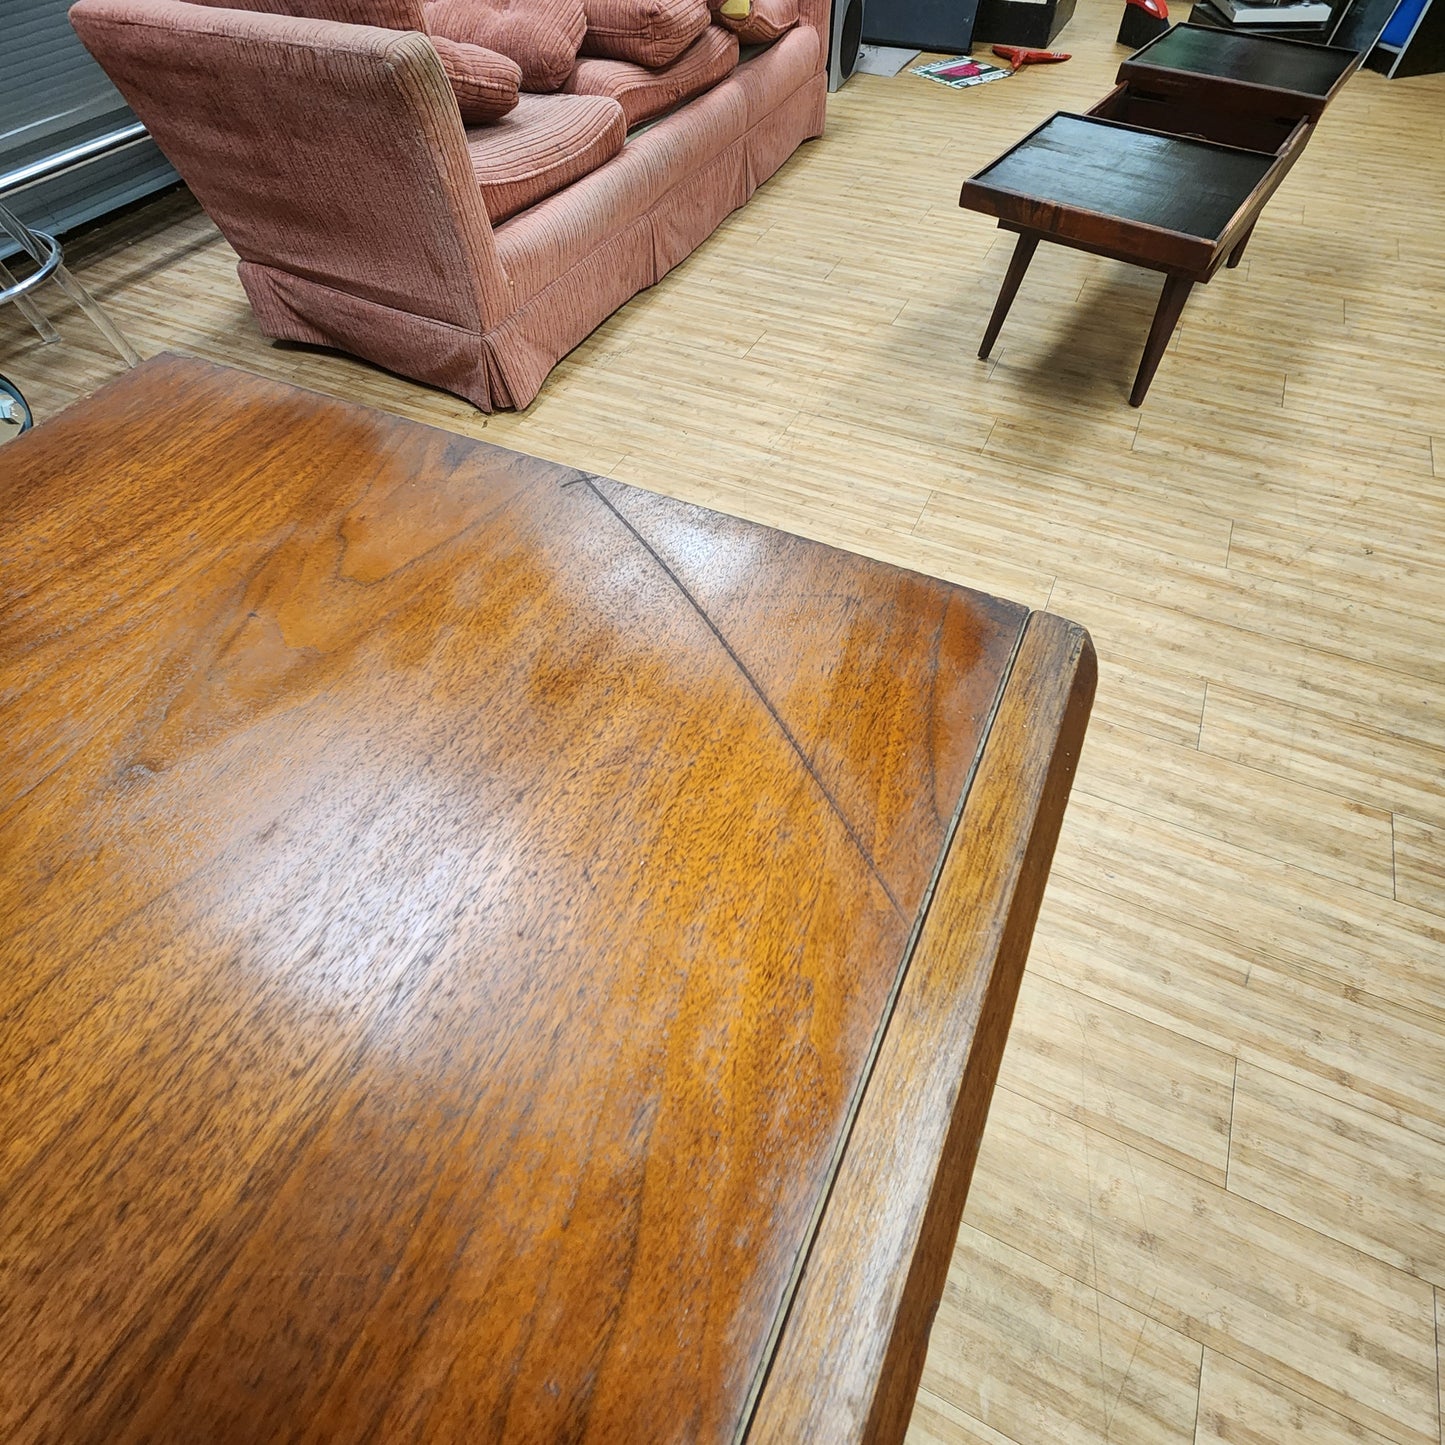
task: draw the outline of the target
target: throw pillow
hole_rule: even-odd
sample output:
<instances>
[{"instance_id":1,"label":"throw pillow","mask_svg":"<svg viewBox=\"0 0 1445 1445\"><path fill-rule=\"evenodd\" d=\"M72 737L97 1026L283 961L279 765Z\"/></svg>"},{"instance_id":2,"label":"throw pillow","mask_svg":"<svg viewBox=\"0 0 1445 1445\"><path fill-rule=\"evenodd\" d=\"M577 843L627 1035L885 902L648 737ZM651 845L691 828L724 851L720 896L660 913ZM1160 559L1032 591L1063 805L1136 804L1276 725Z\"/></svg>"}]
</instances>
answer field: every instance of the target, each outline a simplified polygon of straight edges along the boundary
<instances>
[{"instance_id":1,"label":"throw pillow","mask_svg":"<svg viewBox=\"0 0 1445 1445\"><path fill-rule=\"evenodd\" d=\"M440 36L431 36L431 42L438 54L457 101L462 121L469 125L493 122L512 111L518 103L521 71L516 62L496 52L480 46L459 43Z\"/></svg>"},{"instance_id":2,"label":"throw pillow","mask_svg":"<svg viewBox=\"0 0 1445 1445\"><path fill-rule=\"evenodd\" d=\"M551 92L560 89L570 75L587 23L582 0L429 0L424 10L431 35L491 49L511 58L520 67L522 89L533 92Z\"/></svg>"},{"instance_id":3,"label":"throw pillow","mask_svg":"<svg viewBox=\"0 0 1445 1445\"><path fill-rule=\"evenodd\" d=\"M587 26L581 49L585 55L628 61L654 69L666 66L679 57L708 26L710 15L708 0L585 0Z\"/></svg>"},{"instance_id":4,"label":"throw pillow","mask_svg":"<svg viewBox=\"0 0 1445 1445\"><path fill-rule=\"evenodd\" d=\"M729 0L725 0L714 17L735 34L743 45L768 45L799 22L798 0ZM740 8L745 12L740 18L734 12Z\"/></svg>"}]
</instances>

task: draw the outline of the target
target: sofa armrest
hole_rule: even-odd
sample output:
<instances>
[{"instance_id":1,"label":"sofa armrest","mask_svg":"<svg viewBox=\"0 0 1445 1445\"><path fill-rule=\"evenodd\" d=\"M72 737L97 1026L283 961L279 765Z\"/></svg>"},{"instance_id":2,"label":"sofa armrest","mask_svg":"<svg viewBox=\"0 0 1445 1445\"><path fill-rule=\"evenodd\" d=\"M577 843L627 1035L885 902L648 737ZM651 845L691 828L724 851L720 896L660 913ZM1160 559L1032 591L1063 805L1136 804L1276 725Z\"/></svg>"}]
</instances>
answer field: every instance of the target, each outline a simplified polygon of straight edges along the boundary
<instances>
[{"instance_id":1,"label":"sofa armrest","mask_svg":"<svg viewBox=\"0 0 1445 1445\"><path fill-rule=\"evenodd\" d=\"M829 44L831 21L831 0L799 0L799 14L800 22L811 26L818 32L821 41L820 52L820 69L826 71L828 63Z\"/></svg>"},{"instance_id":2,"label":"sofa armrest","mask_svg":"<svg viewBox=\"0 0 1445 1445\"><path fill-rule=\"evenodd\" d=\"M469 161L457 105L435 49L422 34L160 0L80 0L69 12L76 31L243 260L280 270L371 302L469 330L489 330L512 311L511 294Z\"/></svg>"}]
</instances>

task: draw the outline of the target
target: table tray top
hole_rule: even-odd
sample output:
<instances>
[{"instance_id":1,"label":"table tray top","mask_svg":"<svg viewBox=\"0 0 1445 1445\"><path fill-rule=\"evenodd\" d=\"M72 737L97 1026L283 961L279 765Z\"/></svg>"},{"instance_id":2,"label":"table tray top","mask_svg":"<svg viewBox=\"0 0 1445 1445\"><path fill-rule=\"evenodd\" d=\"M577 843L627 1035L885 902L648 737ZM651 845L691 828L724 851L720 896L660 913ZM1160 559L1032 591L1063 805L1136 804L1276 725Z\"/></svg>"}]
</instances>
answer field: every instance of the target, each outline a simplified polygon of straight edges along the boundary
<instances>
[{"instance_id":1,"label":"table tray top","mask_svg":"<svg viewBox=\"0 0 1445 1445\"><path fill-rule=\"evenodd\" d=\"M1353 51L1296 40L1243 33L1187 23L1176 25L1122 62L1117 78L1213 100L1216 104L1265 106L1282 115L1318 117L1325 105L1355 70L1360 57Z\"/></svg>"},{"instance_id":2,"label":"table tray top","mask_svg":"<svg viewBox=\"0 0 1445 1445\"><path fill-rule=\"evenodd\" d=\"M1083 240L1107 235L1117 250L1137 249L1144 257L1161 248L1183 263L1206 264L1218 251L1231 223L1276 165L1276 157L1075 114L1057 113L964 185L961 204L1040 231Z\"/></svg>"},{"instance_id":3,"label":"table tray top","mask_svg":"<svg viewBox=\"0 0 1445 1445\"><path fill-rule=\"evenodd\" d=\"M6 1409L61 1438L319 1438L733 1440L746 1418L816 1223L1029 615L1021 606L554 465L199 362L160 357L8 448L5 622L0 648L7 867L0 879L0 1123L7 1150Z\"/></svg>"}]
</instances>

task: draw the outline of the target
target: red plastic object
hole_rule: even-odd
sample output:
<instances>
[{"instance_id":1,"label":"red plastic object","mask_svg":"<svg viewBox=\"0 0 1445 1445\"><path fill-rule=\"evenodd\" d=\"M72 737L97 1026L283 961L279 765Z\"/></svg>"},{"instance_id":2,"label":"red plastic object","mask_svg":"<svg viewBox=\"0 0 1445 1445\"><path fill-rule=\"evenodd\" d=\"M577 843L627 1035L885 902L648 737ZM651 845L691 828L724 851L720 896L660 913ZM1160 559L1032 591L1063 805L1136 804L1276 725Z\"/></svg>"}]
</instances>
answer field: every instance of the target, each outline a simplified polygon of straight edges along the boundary
<instances>
[{"instance_id":1,"label":"red plastic object","mask_svg":"<svg viewBox=\"0 0 1445 1445\"><path fill-rule=\"evenodd\" d=\"M1011 45L993 45L993 54L1008 61L1013 72L1027 65L1038 64L1058 63L1071 59L1071 54ZM1151 0L1152 4L1158 0Z\"/></svg>"},{"instance_id":2,"label":"red plastic object","mask_svg":"<svg viewBox=\"0 0 1445 1445\"><path fill-rule=\"evenodd\" d=\"M1167 22L1169 18L1167 0L1126 0L1127 4L1138 8L1156 20Z\"/></svg>"}]
</instances>

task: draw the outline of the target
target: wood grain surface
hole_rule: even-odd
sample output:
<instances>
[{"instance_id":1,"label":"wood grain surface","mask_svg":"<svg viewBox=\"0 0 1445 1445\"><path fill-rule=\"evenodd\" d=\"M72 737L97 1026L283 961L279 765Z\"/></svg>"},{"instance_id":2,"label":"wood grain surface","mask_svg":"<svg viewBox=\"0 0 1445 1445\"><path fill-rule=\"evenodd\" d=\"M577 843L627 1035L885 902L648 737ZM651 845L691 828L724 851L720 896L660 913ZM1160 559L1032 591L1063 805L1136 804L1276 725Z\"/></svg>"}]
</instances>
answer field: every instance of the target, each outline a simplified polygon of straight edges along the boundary
<instances>
[{"instance_id":1,"label":"wood grain surface","mask_svg":"<svg viewBox=\"0 0 1445 1445\"><path fill-rule=\"evenodd\" d=\"M1079 627L1046 613L1031 617L986 750L962 812L957 840L943 863L927 929L911 961L777 1357L751 1438L783 1445L797 1440L891 1442L903 1439L924 1365L931 1324L941 1297L1061 820L1076 769L1095 690L1097 667L1091 643ZM929 1179L926 1191L910 1182Z\"/></svg>"},{"instance_id":2,"label":"wood grain surface","mask_svg":"<svg viewBox=\"0 0 1445 1445\"><path fill-rule=\"evenodd\" d=\"M743 1428L844 1147L909 958L934 968L975 885L1013 967L1033 914L995 897L1042 881L1030 827L1053 839L1064 800L1030 781L1054 753L1049 697L1081 697L1072 674L1040 674L1027 609L587 475L201 363L163 356L5 450L0 751L0 1142L1 1435L7 1440L730 1440ZM1024 782L984 860L948 847L982 755L985 802L1016 770ZM933 998L929 1019L948 1029L988 1008L986 969L973 992ZM971 1066L966 1045L942 1070L925 1054L921 1097L950 1096ZM1002 749L982 748L998 707L1043 711ZM932 1164L896 1182L928 1206ZM879 1127L871 1088L858 1125Z\"/></svg>"},{"instance_id":3,"label":"wood grain surface","mask_svg":"<svg viewBox=\"0 0 1445 1445\"><path fill-rule=\"evenodd\" d=\"M184 191L67 240L67 261L145 355L176 347L958 581L1081 621L1100 652L1100 685L932 1342L909 1445L1194 1445L1397 1445L1440 1445L1436 1318L1405 1273L1380 1290L1377 1264L1412 1258L1437 1224L1419 1177L1387 1165L1372 1171L1370 1228L1326 1205L1356 1168L1359 1115L1407 1131L1435 1181L1445 1174L1445 1008L1422 987L1445 976L1445 400L1438 376L1445 349L1445 74L1394 82L1362 70L1342 89L1263 217L1240 267L1196 289L1143 409L1125 406L1160 278L1064 247L1043 245L989 363L974 357L1016 240L956 208L956 185L1053 112L1086 110L1114 85L1121 0L1081 0L1060 42L1074 59L961 93L914 75L859 75L829 99L828 126L680 267L619 311L559 365L526 413L491 415L334 352L271 345L256 330L227 245ZM46 418L121 370L103 340L52 287L41 296L64 341L44 346L12 307L0 307L0 365ZM1233 1111L1235 1064L1310 1089L1332 1125L1295 1134L1288 1171L1252 1172L1247 1091ZM1267 1182L1269 1208L1235 1191ZM1434 1287L1445 1346L1445 1287Z\"/></svg>"}]
</instances>

